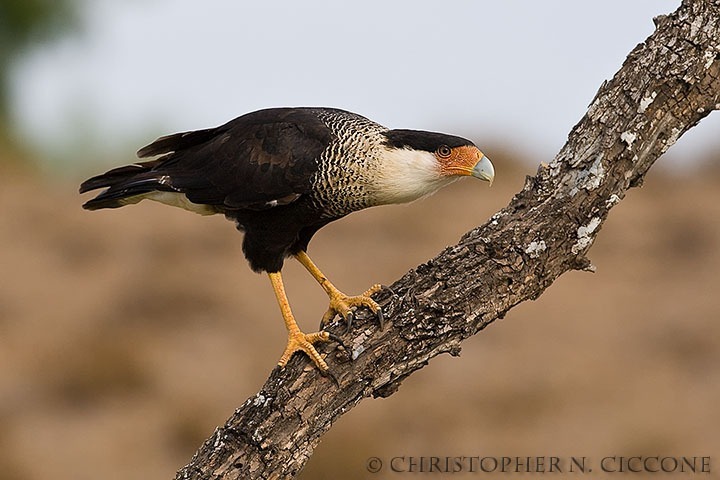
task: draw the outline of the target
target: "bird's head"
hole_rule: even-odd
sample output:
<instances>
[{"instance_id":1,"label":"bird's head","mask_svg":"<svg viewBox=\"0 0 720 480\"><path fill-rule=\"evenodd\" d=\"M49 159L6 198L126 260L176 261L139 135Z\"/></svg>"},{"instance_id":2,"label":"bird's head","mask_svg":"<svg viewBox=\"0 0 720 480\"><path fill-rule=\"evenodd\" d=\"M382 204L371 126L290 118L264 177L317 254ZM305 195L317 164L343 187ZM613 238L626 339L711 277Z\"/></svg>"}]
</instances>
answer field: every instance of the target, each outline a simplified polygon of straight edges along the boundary
<instances>
[{"instance_id":1,"label":"bird's head","mask_svg":"<svg viewBox=\"0 0 720 480\"><path fill-rule=\"evenodd\" d=\"M443 186L461 177L470 176L492 183L495 174L493 164L472 142L464 138L440 133L411 130L389 130L384 133L385 138L382 183L385 198L383 203L400 203L414 200L433 193Z\"/></svg>"}]
</instances>

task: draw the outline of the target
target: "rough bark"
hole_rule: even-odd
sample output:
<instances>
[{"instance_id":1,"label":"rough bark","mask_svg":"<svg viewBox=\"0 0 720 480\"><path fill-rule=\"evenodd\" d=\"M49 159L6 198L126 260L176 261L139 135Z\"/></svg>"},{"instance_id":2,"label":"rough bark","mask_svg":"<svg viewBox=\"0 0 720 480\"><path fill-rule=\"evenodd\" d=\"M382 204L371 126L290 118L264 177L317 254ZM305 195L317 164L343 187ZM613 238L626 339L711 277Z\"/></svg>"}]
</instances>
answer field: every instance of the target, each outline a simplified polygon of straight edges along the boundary
<instances>
[{"instance_id":1,"label":"rough bark","mask_svg":"<svg viewBox=\"0 0 720 480\"><path fill-rule=\"evenodd\" d=\"M304 355L296 355L285 370L275 369L261 390L238 408L224 426L218 428L176 477L182 479L292 478L302 469L321 437L337 419L367 397L392 395L406 377L424 366L432 357L446 352L457 356L462 340L476 334L520 302L538 298L558 276L569 270L593 270L586 256L611 208L623 199L627 189L639 185L654 161L712 110L720 109L720 1L685 0L675 13L655 19L656 31L631 52L613 79L603 83L584 117L571 131L567 142L550 165L541 164L535 177L528 177L524 187L505 208L465 235L459 243L411 271L376 297L385 312L386 327L380 331L371 315L359 311L353 330L345 335L343 325L335 324L329 329L343 338L349 352L332 345L320 345L338 382L320 375Z\"/></svg>"}]
</instances>

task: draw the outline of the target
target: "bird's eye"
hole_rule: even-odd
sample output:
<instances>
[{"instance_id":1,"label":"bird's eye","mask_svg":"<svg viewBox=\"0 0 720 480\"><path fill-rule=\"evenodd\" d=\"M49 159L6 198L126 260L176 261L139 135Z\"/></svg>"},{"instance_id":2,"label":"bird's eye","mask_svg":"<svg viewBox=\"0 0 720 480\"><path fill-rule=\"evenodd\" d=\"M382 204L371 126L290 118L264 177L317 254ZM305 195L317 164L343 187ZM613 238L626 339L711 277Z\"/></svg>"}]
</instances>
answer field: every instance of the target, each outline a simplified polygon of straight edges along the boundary
<instances>
[{"instance_id":1,"label":"bird's eye","mask_svg":"<svg viewBox=\"0 0 720 480\"><path fill-rule=\"evenodd\" d=\"M444 158L448 158L451 154L451 148L446 145L442 145L437 149L437 153L439 157Z\"/></svg>"}]
</instances>

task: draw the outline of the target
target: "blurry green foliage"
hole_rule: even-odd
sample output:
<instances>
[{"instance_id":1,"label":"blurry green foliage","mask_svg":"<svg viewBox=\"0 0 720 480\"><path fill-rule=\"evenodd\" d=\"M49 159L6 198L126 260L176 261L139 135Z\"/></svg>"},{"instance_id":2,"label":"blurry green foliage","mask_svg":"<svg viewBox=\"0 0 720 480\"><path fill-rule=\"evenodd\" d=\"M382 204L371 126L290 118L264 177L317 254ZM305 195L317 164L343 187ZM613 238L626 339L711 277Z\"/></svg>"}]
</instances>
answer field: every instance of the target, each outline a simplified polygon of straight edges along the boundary
<instances>
[{"instance_id":1,"label":"blurry green foliage","mask_svg":"<svg viewBox=\"0 0 720 480\"><path fill-rule=\"evenodd\" d=\"M70 30L77 24L76 17L78 2L74 0L0 0L0 123L5 120L8 112L8 91L9 73L13 62L22 55L40 43L51 39Z\"/></svg>"}]
</instances>

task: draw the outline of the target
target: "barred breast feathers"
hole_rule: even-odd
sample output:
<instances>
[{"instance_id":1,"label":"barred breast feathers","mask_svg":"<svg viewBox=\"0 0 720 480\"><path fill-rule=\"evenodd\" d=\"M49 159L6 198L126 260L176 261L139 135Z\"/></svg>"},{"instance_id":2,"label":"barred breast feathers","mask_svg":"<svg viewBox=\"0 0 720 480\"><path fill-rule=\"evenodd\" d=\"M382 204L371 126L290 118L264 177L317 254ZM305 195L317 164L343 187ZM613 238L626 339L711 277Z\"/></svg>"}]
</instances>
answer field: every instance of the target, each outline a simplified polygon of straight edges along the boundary
<instances>
[{"instance_id":1,"label":"barred breast feathers","mask_svg":"<svg viewBox=\"0 0 720 480\"><path fill-rule=\"evenodd\" d=\"M384 136L382 134L387 128L362 116L341 110L323 109L318 111L318 116L331 130L335 138L321 155L315 180L314 203L323 210L326 218L341 216L376 204L372 195L377 172L381 168Z\"/></svg>"}]
</instances>

